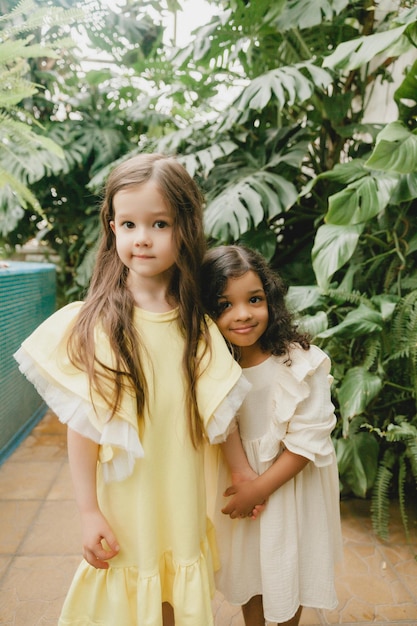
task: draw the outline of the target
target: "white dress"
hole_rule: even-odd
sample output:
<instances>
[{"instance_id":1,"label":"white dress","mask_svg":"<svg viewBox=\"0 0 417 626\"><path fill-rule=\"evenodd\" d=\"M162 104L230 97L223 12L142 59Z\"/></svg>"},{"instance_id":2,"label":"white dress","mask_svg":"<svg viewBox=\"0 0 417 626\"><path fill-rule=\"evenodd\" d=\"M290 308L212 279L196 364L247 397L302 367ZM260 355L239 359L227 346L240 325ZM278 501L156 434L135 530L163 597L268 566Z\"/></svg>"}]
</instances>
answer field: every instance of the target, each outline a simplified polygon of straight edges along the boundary
<instances>
[{"instance_id":1,"label":"white dress","mask_svg":"<svg viewBox=\"0 0 417 626\"><path fill-rule=\"evenodd\" d=\"M262 595L265 618L272 622L282 622L290 619L300 606L334 609L337 604L334 582L334 564L341 554L341 540L338 472L334 448L330 436L336 421L330 395L330 359L317 347L312 345L309 351L295 346L291 352L292 366L284 365L285 358L272 356L260 364L243 370L252 387L238 412L238 424L244 448L251 466L259 474L264 472L285 448L310 460L306 467L297 475L272 494L258 519L233 519L219 512L226 501L222 493L231 483L225 463L220 463L218 489L214 517L222 567L216 575L217 587L231 604L242 605L255 595Z\"/></svg>"}]
</instances>

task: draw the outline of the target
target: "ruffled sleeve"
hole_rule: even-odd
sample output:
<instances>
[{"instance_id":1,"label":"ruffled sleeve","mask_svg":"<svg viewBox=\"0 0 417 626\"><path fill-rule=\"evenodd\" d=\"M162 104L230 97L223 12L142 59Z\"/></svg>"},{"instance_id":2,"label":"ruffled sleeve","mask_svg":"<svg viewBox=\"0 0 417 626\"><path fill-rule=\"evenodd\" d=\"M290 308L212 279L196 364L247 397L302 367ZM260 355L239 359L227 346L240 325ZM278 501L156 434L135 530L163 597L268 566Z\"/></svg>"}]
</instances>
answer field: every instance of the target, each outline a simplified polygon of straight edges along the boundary
<instances>
[{"instance_id":1,"label":"ruffled sleeve","mask_svg":"<svg viewBox=\"0 0 417 626\"><path fill-rule=\"evenodd\" d=\"M293 453L306 457L320 468L333 463L334 449L330 435L336 423L334 412L334 406L331 401L330 387L333 379L330 373L330 358L316 346L311 346L308 352L297 346L291 352L292 365L288 366L281 362L277 368L273 394L272 418L270 428L260 443L260 457L262 461L271 461L277 456L282 444Z\"/></svg>"},{"instance_id":2,"label":"ruffled sleeve","mask_svg":"<svg viewBox=\"0 0 417 626\"><path fill-rule=\"evenodd\" d=\"M223 337L215 324L212 320L208 320L211 342L211 353L207 355L202 364L202 373L197 385L197 397L199 408L210 443L220 443L226 440L229 433L237 426L235 416L241 404L251 385L244 377L241 369L230 353Z\"/></svg>"},{"instance_id":3,"label":"ruffled sleeve","mask_svg":"<svg viewBox=\"0 0 417 626\"><path fill-rule=\"evenodd\" d=\"M19 369L35 387L40 395L61 421L83 436L92 440L100 445L100 460L103 464L103 473L106 480L122 480L131 474L136 459L143 456L143 450L139 437L137 424L131 417L137 415L133 397L127 393L123 394L122 403L114 419L110 420L110 409L98 393L90 395L89 383L86 374L71 363L67 353L67 344L69 333L75 322L83 303L76 302L62 308L47 319L25 340L14 356L19 364ZM100 336L100 352L106 352L105 337Z\"/></svg>"}]
</instances>

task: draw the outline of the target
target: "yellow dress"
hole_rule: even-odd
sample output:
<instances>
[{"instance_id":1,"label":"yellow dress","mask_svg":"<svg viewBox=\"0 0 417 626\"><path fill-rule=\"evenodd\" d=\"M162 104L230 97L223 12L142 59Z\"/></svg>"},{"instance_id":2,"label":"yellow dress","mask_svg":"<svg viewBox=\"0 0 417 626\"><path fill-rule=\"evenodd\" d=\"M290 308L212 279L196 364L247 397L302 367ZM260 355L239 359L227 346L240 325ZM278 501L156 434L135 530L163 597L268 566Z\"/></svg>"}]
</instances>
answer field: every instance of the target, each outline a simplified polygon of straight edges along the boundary
<instances>
[{"instance_id":1,"label":"yellow dress","mask_svg":"<svg viewBox=\"0 0 417 626\"><path fill-rule=\"evenodd\" d=\"M97 472L100 507L116 536L120 546L120 553L110 561L108 570L95 569L84 560L77 570L62 610L58 626L162 626L161 603L168 600L173 606L177 626L209 626L213 624L211 599L214 589L213 571L217 566L216 547L213 529L206 515L203 449L195 450L189 437L185 409L185 390L181 365L183 341L177 322L177 310L158 314L135 308L135 321L145 348L141 355L149 387L149 413L138 427L133 394L125 393L119 410L112 420L108 421L108 408L100 398L96 398L96 413L92 408L86 376L70 364L65 348L66 336L82 305L78 302L65 307L46 320L22 345L16 356L22 372L34 383L49 405L69 427L100 443L100 459ZM214 443L224 439L246 389L239 366L232 359L216 326L210 322L212 356L199 379L197 390L198 403L208 438ZM98 329L96 335L97 348L101 358L111 359L106 335Z\"/></svg>"}]
</instances>

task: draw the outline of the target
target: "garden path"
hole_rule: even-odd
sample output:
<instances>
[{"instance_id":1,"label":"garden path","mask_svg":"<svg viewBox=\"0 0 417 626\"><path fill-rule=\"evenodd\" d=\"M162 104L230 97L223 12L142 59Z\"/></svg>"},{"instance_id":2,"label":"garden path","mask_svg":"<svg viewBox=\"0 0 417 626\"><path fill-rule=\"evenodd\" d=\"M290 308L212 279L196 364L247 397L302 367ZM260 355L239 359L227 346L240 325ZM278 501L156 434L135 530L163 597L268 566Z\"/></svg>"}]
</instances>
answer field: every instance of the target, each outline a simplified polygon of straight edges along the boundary
<instances>
[{"instance_id":1,"label":"garden path","mask_svg":"<svg viewBox=\"0 0 417 626\"><path fill-rule=\"evenodd\" d=\"M58 615L75 569L80 560L80 526L72 489L67 458L65 429L51 412L47 412L42 420L0 468L0 624L6 626L56 626ZM417 626L417 505L409 515L410 541L407 542L396 506L392 507L391 533L389 542L380 541L372 531L369 513L369 502L356 499L341 502L342 526L344 545L344 564L337 573L338 608L333 611L303 610L300 626L322 626L330 624L388 626ZM240 608L230 606L219 594L213 600L215 626L244 626Z\"/></svg>"}]
</instances>

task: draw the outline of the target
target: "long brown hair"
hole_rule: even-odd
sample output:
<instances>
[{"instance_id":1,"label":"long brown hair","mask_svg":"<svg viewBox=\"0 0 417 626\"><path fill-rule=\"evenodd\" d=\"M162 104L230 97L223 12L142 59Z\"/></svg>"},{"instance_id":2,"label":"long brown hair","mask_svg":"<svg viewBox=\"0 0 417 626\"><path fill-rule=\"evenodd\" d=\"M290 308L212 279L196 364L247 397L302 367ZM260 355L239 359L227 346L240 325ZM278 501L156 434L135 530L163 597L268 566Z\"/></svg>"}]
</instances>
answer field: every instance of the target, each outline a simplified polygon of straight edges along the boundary
<instances>
[{"instance_id":1,"label":"long brown hair","mask_svg":"<svg viewBox=\"0 0 417 626\"><path fill-rule=\"evenodd\" d=\"M278 356L287 354L288 358L287 363L290 365L289 348L292 343L299 343L305 350L309 349L310 343L308 334L298 330L291 313L286 306L285 297L287 289L279 274L272 270L262 255L256 251L241 245L230 245L228 246L219 246L208 251L205 256L202 268L202 285L203 303L209 315L215 320L220 316L219 299L224 292L228 279L241 277L249 271L256 273L261 281L265 292L268 309L268 325L260 340L260 345L262 350ZM233 347L234 354L238 354L238 350Z\"/></svg>"},{"instance_id":2,"label":"long brown hair","mask_svg":"<svg viewBox=\"0 0 417 626\"><path fill-rule=\"evenodd\" d=\"M178 304L180 328L184 337L183 369L187 386L187 408L191 438L195 447L202 440L203 434L196 398L196 386L200 359L196 356L200 339L205 338L205 345L209 345L208 332L201 303L200 282L200 269L206 247L202 216L202 196L197 185L185 169L175 158L159 154L141 154L119 164L109 175L101 208L102 235L87 296L69 340L69 356L76 366L86 371L92 388L105 399L113 416L119 407L124 389L131 388L136 395L138 419L143 419L148 391L139 352L140 336L136 331L133 322L134 301L126 283L128 271L117 254L115 236L109 224L114 220L113 200L116 193L125 188L137 186L152 180L174 215L174 243L177 254L169 292ZM95 350L95 330L99 323L108 337L112 351L113 363L108 365L100 361ZM108 382L114 382L115 396L108 399Z\"/></svg>"}]
</instances>

